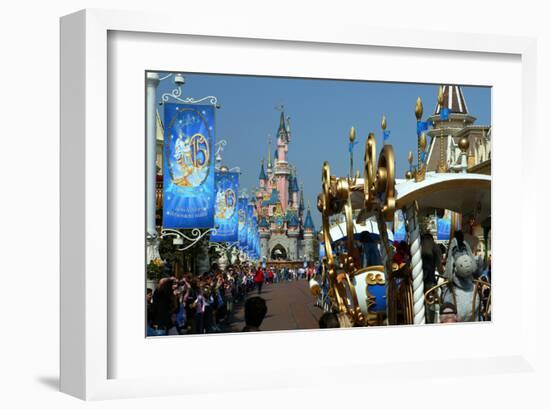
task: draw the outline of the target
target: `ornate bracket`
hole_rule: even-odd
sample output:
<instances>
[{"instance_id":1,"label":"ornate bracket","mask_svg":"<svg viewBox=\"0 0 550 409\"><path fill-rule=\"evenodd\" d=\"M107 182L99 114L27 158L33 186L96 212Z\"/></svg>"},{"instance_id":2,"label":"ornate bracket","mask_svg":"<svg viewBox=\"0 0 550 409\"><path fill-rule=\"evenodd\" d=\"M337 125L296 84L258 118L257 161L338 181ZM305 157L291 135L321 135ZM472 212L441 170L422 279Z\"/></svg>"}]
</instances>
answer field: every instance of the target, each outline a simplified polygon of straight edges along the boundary
<instances>
[{"instance_id":1,"label":"ornate bracket","mask_svg":"<svg viewBox=\"0 0 550 409\"><path fill-rule=\"evenodd\" d=\"M201 239L209 233L215 232L217 230L215 228L211 228L203 231L197 228L191 229L191 235L189 236L182 232L178 230L172 229L162 229L160 237L162 238L167 237L172 237L183 240L182 241L181 247L177 248L178 251L184 251L192 247L198 243ZM190 244L183 245L183 242L186 241Z\"/></svg>"},{"instance_id":2,"label":"ornate bracket","mask_svg":"<svg viewBox=\"0 0 550 409\"><path fill-rule=\"evenodd\" d=\"M379 210L386 221L393 221L395 209L395 158L392 145L385 144L380 153L377 167L375 155L376 153L376 142L374 134L370 133L367 139L364 160L365 160L364 179L364 202L365 208L368 212Z\"/></svg>"},{"instance_id":3,"label":"ornate bracket","mask_svg":"<svg viewBox=\"0 0 550 409\"><path fill-rule=\"evenodd\" d=\"M172 92L168 93L163 93L161 97L161 104L170 101L171 99L187 104L198 104L205 101L208 101L208 103L217 107L219 107L217 97L213 96L207 96L199 99L195 99L191 97L181 98L182 94L182 89L180 85L172 90Z\"/></svg>"}]
</instances>

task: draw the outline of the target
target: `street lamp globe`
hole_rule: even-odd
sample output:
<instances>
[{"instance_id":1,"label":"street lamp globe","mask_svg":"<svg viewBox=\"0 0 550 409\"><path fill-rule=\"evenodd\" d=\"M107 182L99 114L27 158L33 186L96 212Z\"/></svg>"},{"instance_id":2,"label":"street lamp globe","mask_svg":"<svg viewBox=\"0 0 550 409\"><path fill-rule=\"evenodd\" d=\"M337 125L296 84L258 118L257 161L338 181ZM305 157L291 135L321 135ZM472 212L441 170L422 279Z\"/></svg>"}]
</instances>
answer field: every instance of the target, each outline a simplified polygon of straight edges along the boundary
<instances>
[{"instance_id":1,"label":"street lamp globe","mask_svg":"<svg viewBox=\"0 0 550 409\"><path fill-rule=\"evenodd\" d=\"M182 86L185 82L185 79L181 73L177 73L174 78L174 82L178 87Z\"/></svg>"}]
</instances>

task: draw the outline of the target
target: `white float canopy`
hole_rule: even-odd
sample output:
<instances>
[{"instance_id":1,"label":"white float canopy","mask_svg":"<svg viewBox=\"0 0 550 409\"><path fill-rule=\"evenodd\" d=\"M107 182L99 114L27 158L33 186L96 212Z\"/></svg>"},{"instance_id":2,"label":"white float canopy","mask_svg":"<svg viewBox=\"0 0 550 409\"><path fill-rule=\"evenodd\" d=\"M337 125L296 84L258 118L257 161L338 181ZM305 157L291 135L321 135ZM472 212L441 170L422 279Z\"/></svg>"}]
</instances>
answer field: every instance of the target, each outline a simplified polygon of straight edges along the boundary
<instances>
[{"instance_id":1,"label":"white float canopy","mask_svg":"<svg viewBox=\"0 0 550 409\"><path fill-rule=\"evenodd\" d=\"M396 208L402 208L417 200L420 209L433 208L448 209L465 215L476 210L481 221L491 215L491 176L487 175L471 173L439 173L431 172L426 174L425 180L418 182L410 179L396 185L397 197Z\"/></svg>"},{"instance_id":2,"label":"white float canopy","mask_svg":"<svg viewBox=\"0 0 550 409\"><path fill-rule=\"evenodd\" d=\"M429 172L423 181L417 182L411 180L397 179L396 184L396 208L401 209L416 200L420 209L433 208L447 209L464 214L477 210L479 211L478 215L481 221L491 215L491 176L482 174L470 173L443 173ZM362 191L354 191L352 195L352 209L363 209L364 195ZM363 179L358 179L357 184L363 184ZM373 214L364 214L363 217L368 217Z\"/></svg>"},{"instance_id":3,"label":"white float canopy","mask_svg":"<svg viewBox=\"0 0 550 409\"><path fill-rule=\"evenodd\" d=\"M379 235L379 232L376 220L372 217L365 221L365 225L357 224L354 219L354 234L358 234L362 232L367 231L372 234ZM346 229L347 229L345 220L335 225L331 226L330 231L332 242L335 242L343 238L347 237ZM387 230L389 240L393 241L393 234L391 230Z\"/></svg>"}]
</instances>

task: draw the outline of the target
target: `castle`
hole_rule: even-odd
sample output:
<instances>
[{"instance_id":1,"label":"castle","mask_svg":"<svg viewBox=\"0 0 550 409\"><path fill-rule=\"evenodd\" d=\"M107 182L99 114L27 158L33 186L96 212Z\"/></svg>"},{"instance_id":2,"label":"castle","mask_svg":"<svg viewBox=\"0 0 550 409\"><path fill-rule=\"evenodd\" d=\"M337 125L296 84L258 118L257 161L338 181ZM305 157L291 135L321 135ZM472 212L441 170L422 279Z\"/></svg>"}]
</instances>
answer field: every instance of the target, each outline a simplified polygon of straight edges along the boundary
<instances>
[{"instance_id":1,"label":"castle","mask_svg":"<svg viewBox=\"0 0 550 409\"><path fill-rule=\"evenodd\" d=\"M318 255L315 249L314 227L309 203L306 211L304 207L303 186L299 189L296 168L289 163L287 156L291 139L290 118L286 117L281 109L280 121L276 136L276 146L273 163L271 157L271 138L269 141L267 167L262 159L259 176L259 186L255 191L252 199L256 208L261 245L261 259L273 264L282 263L312 261L317 259Z\"/></svg>"}]
</instances>

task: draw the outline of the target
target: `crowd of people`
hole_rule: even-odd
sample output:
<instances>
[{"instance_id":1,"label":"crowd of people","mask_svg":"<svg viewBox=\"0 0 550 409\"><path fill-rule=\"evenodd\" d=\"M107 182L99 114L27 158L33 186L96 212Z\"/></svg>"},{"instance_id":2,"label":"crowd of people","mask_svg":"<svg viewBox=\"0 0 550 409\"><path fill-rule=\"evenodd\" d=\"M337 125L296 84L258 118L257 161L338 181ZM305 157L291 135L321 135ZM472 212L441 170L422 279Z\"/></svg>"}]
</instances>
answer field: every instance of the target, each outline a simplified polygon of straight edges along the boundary
<instances>
[{"instance_id":1,"label":"crowd of people","mask_svg":"<svg viewBox=\"0 0 550 409\"><path fill-rule=\"evenodd\" d=\"M235 306L244 304L246 321L243 331L257 331L266 312L266 303L261 297L264 286L292 280L309 280L315 277L320 278L321 266L310 264L303 267L274 269L261 264L255 265L232 265L222 270L214 263L210 271L198 276L187 274L180 278L169 276L162 278L154 289L148 287L146 296L147 312L147 336L215 333L232 331L231 322ZM437 284L440 278L449 278L449 272L445 270L450 251L442 244L437 244L428 232L421 236L421 253L424 277L424 287L425 291ZM353 255L358 265L364 267L382 264L378 240L369 234L362 234L361 239L356 241L356 251ZM332 328L346 325L334 317L328 296L328 282L320 282L321 289L317 305L324 309L325 313L319 322L320 328ZM399 266L410 263L411 257L409 246L406 241L394 243L394 252L392 261ZM482 255L470 251L477 263L473 277L485 279L489 284L491 280L490 257L488 263L483 263ZM448 302L441 305L442 322L453 322L457 314L457 306ZM471 248L462 232L458 231L455 238L456 248L451 249L455 258L457 251ZM340 252L346 251L342 245L336 244L335 249L337 260Z\"/></svg>"},{"instance_id":2,"label":"crowd of people","mask_svg":"<svg viewBox=\"0 0 550 409\"><path fill-rule=\"evenodd\" d=\"M315 275L315 270L313 266L298 269L286 268L277 269L251 265L229 266L222 271L217 264L213 264L211 271L198 276L187 274L180 278L169 276L160 279L155 289L147 288L146 296L147 314L147 336L195 334L216 333L230 331L229 327L235 306L251 299L250 294L255 291L259 297L265 285L270 285L285 281L289 281L302 279L307 280ZM257 302L252 301L249 308L262 311ZM251 324L245 327L247 331L260 325L254 325L258 321L253 319Z\"/></svg>"}]
</instances>

